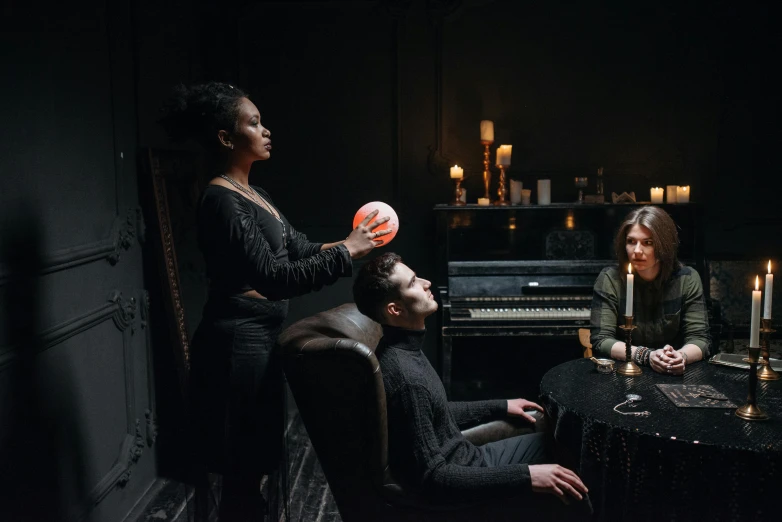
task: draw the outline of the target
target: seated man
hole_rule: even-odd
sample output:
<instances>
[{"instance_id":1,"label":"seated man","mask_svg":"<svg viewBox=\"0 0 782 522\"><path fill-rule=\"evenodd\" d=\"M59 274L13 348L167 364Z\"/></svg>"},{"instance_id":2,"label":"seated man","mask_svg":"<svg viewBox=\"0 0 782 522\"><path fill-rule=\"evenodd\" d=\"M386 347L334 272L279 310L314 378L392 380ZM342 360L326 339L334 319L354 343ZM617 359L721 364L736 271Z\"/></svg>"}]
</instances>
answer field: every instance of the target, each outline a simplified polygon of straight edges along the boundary
<instances>
[{"instance_id":1,"label":"seated man","mask_svg":"<svg viewBox=\"0 0 782 522\"><path fill-rule=\"evenodd\" d=\"M375 351L382 370L387 402L390 465L396 476L406 488L434 502L446 503L491 500L507 497L526 496L531 501L530 492L554 494L567 505L571 499L577 499L585 511L591 512L586 487L574 472L551 462L547 452L552 437L541 433L520 436L476 447L461 434L461 429L484 422L508 416L520 416L536 422L524 409L543 410L539 405L522 399L467 402L448 402L439 377L421 350L425 333L425 318L435 312L439 306L430 291L431 282L418 277L395 253L385 253L364 265L356 277L353 289L355 303L360 311L382 325L384 334ZM541 504L554 504L543 508L544 512L556 511L558 502L534 497Z\"/></svg>"}]
</instances>

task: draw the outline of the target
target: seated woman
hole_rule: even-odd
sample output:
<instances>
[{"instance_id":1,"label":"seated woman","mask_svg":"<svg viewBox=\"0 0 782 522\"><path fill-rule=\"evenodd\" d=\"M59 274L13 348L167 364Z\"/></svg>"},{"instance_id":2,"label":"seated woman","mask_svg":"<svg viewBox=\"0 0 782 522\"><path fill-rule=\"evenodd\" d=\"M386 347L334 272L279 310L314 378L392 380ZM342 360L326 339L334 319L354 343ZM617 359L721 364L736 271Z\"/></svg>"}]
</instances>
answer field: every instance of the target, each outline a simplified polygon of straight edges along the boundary
<instances>
[{"instance_id":1,"label":"seated woman","mask_svg":"<svg viewBox=\"0 0 782 522\"><path fill-rule=\"evenodd\" d=\"M633 316L636 327L633 333L632 359L637 363L650 366L657 372L679 375L684 373L687 364L701 360L708 356L711 343L707 311L700 277L696 270L681 264L676 256L679 242L675 223L667 213L659 208L648 205L630 213L622 224L615 238L615 250L619 267L604 268L595 282L591 311L591 343L597 354L619 360L626 360L625 342L620 340L619 325L624 323L628 263L632 264L635 275Z\"/></svg>"}]
</instances>

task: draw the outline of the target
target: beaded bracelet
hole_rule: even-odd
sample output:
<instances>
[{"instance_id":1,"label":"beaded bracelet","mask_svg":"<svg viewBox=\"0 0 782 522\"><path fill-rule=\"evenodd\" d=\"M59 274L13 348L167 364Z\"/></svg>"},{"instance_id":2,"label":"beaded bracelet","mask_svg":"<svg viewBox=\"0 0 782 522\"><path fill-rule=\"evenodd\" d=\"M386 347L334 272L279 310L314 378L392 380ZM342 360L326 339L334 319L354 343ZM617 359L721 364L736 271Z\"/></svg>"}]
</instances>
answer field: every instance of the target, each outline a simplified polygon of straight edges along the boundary
<instances>
[{"instance_id":1,"label":"beaded bracelet","mask_svg":"<svg viewBox=\"0 0 782 522\"><path fill-rule=\"evenodd\" d=\"M642 347L638 346L640 347L637 347L631 358L634 363L639 364L640 364L639 359L639 357L642 351Z\"/></svg>"},{"instance_id":2,"label":"beaded bracelet","mask_svg":"<svg viewBox=\"0 0 782 522\"><path fill-rule=\"evenodd\" d=\"M650 351L649 347L639 346L636 351L634 355L633 359L639 366L644 365L648 365L648 360Z\"/></svg>"}]
</instances>

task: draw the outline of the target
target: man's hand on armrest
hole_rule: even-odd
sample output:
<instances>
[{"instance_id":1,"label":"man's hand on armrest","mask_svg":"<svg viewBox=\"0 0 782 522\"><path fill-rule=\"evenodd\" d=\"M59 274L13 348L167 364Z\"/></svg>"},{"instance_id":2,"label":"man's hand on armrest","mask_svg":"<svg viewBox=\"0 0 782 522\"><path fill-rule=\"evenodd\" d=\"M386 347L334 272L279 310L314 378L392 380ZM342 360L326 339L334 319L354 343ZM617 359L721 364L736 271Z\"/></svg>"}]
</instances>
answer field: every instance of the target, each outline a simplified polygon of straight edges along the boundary
<instances>
[{"instance_id":1,"label":"man's hand on armrest","mask_svg":"<svg viewBox=\"0 0 782 522\"><path fill-rule=\"evenodd\" d=\"M523 399L513 399L507 401L508 405L507 409L508 411L508 416L513 417L523 417L531 423L535 423L536 419L524 410L536 410L543 412L543 408L539 405L533 402Z\"/></svg>"}]
</instances>

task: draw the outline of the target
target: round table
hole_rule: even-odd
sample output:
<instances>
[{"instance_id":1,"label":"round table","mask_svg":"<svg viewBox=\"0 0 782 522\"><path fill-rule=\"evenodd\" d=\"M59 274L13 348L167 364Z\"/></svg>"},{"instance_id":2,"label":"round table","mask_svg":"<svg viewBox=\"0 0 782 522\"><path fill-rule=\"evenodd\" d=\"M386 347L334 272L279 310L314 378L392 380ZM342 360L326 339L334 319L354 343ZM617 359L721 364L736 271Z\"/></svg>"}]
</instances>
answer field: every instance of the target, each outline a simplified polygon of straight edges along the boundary
<instances>
[{"instance_id":1,"label":"round table","mask_svg":"<svg viewBox=\"0 0 782 522\"><path fill-rule=\"evenodd\" d=\"M541 399L554 425L554 434L563 464L577 471L589 489L597 520L651 520L737 520L781 520L782 505L775 496L782 494L782 381L758 381L757 404L769 415L770 420L749 422L734 415L735 409L678 407L655 385L662 384L711 385L738 406L745 405L748 391L748 371L699 362L689 366L683 377L659 374L646 366L639 377L599 374L590 360L582 359L561 364L548 371L541 382ZM634 408L622 407L621 411L650 411L649 417L625 416L613 411L614 406L624 401L630 392L643 396Z\"/></svg>"}]
</instances>

